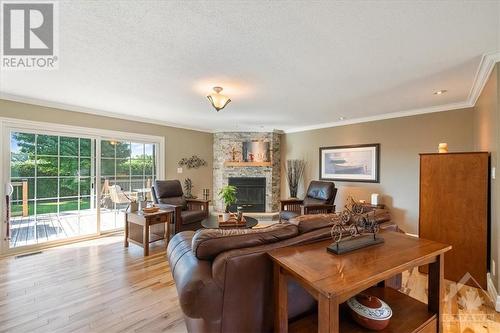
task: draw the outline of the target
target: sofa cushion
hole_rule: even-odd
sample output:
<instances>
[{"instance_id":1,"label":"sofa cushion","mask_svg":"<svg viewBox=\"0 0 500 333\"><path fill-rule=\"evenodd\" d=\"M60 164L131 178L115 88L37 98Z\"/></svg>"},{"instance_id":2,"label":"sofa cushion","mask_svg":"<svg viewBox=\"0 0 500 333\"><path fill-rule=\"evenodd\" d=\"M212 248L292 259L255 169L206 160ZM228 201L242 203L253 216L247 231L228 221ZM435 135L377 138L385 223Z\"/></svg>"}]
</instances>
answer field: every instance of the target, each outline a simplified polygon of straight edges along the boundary
<instances>
[{"instance_id":1,"label":"sofa cushion","mask_svg":"<svg viewBox=\"0 0 500 333\"><path fill-rule=\"evenodd\" d=\"M178 206L181 206L183 210L186 209L187 209L187 202L184 197L170 197L168 198L162 198L158 199L158 202L161 204L166 204Z\"/></svg>"},{"instance_id":2,"label":"sofa cushion","mask_svg":"<svg viewBox=\"0 0 500 333\"><path fill-rule=\"evenodd\" d=\"M281 220L283 220L287 221L300 215L299 213L291 211L282 211L281 210L280 215Z\"/></svg>"},{"instance_id":3,"label":"sofa cushion","mask_svg":"<svg viewBox=\"0 0 500 333\"><path fill-rule=\"evenodd\" d=\"M201 210L194 210L192 211L186 210L181 212L182 224L188 224L200 222L204 219L206 218L206 212Z\"/></svg>"},{"instance_id":4,"label":"sofa cushion","mask_svg":"<svg viewBox=\"0 0 500 333\"><path fill-rule=\"evenodd\" d=\"M321 214L301 215L289 220L289 223L297 225L299 233L301 234L313 231L319 229L333 226L334 223L332 219L337 214L331 213L333 214Z\"/></svg>"},{"instance_id":5,"label":"sofa cushion","mask_svg":"<svg viewBox=\"0 0 500 333\"><path fill-rule=\"evenodd\" d=\"M252 247L267 244L273 243L293 237L298 234L298 229L296 225L286 223L281 224L274 224L268 227L252 229L202 229L197 231L194 236L192 242L192 248L193 252L198 259L207 260L213 259L219 254L228 250Z\"/></svg>"},{"instance_id":6,"label":"sofa cushion","mask_svg":"<svg viewBox=\"0 0 500 333\"><path fill-rule=\"evenodd\" d=\"M315 199L314 198L306 197L305 199L304 197L303 204L304 206L317 205L323 205L327 204L327 201Z\"/></svg>"}]
</instances>

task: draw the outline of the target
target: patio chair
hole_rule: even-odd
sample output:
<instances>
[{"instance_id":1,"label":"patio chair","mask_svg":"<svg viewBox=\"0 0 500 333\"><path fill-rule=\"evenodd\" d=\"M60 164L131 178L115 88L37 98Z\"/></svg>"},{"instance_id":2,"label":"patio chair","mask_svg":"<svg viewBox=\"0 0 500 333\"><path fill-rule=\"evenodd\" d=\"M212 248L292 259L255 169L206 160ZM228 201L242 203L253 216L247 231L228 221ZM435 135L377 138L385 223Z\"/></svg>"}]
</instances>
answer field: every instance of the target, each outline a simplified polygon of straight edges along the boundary
<instances>
[{"instance_id":1,"label":"patio chair","mask_svg":"<svg viewBox=\"0 0 500 333\"><path fill-rule=\"evenodd\" d=\"M132 194L132 193L127 194L123 191L119 185L113 185L108 187L109 191L109 195L111 200L114 204L128 204L128 206L131 202L136 200L136 199Z\"/></svg>"}]
</instances>

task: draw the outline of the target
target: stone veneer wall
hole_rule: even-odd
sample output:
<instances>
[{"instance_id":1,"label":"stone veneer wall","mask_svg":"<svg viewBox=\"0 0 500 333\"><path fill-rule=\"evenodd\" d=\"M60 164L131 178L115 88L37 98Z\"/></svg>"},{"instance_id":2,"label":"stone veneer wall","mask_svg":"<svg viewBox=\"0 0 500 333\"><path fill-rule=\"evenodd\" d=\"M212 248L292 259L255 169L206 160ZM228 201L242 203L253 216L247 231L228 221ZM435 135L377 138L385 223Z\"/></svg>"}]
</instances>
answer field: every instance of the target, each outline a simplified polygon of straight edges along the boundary
<instances>
[{"instance_id":1,"label":"stone veneer wall","mask_svg":"<svg viewBox=\"0 0 500 333\"><path fill-rule=\"evenodd\" d=\"M279 211L280 190L280 179L281 165L280 158L281 134L274 132L258 133L260 132L222 132L214 134L213 147L213 205L217 211L223 211L223 204L218 198L218 193L221 188L228 184L228 177L266 177L266 212L275 212ZM242 149L242 141L260 140L270 142L272 166L268 167L225 167L223 162L231 160L233 146L238 154L237 157L241 159Z\"/></svg>"}]
</instances>

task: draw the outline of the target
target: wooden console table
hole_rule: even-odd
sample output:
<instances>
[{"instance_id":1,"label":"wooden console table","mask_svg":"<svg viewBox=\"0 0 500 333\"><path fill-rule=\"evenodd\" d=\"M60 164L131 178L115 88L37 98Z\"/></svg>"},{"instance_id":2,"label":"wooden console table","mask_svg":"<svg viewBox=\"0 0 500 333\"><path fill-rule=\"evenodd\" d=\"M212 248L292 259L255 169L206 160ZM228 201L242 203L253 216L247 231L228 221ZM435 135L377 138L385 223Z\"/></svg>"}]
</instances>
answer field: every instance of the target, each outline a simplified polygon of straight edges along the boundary
<instances>
[{"instance_id":1,"label":"wooden console table","mask_svg":"<svg viewBox=\"0 0 500 333\"><path fill-rule=\"evenodd\" d=\"M154 213L146 214L139 212L126 213L125 222L125 237L124 246L129 247L129 241L144 248L144 256L149 256L149 244L159 240L166 239L167 246L170 234L170 224L172 223L174 214L174 209L165 210L165 209ZM155 225L159 226L164 225L160 230L152 230L151 226L155 226Z\"/></svg>"},{"instance_id":2,"label":"wooden console table","mask_svg":"<svg viewBox=\"0 0 500 333\"><path fill-rule=\"evenodd\" d=\"M275 315L275 332L288 332L288 320L287 279L294 279L318 301L318 313L290 324L290 331L313 332L371 332L349 320L343 310L345 301L363 291L383 299L394 310L390 325L382 332L442 332L442 314L444 294L443 273L443 254L451 249L451 246L436 242L417 238L394 232L383 232L379 234L385 239L385 243L341 255L335 255L327 252L326 247L333 242L329 240L305 245L282 248L268 252L274 263L275 295L276 302ZM411 268L429 264L428 301L427 305L393 289L385 287L384 281Z\"/></svg>"}]
</instances>

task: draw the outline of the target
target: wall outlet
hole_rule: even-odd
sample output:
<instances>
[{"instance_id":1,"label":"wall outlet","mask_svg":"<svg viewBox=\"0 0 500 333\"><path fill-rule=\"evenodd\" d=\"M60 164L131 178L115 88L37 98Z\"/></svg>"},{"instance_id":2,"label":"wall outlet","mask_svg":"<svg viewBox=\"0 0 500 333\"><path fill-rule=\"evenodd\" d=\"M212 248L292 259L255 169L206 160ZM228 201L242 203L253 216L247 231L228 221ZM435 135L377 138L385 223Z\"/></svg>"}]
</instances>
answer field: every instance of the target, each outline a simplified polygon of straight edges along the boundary
<instances>
[{"instance_id":1,"label":"wall outlet","mask_svg":"<svg viewBox=\"0 0 500 333\"><path fill-rule=\"evenodd\" d=\"M491 178L494 179L496 178L496 167L492 167L491 172Z\"/></svg>"},{"instance_id":2,"label":"wall outlet","mask_svg":"<svg viewBox=\"0 0 500 333\"><path fill-rule=\"evenodd\" d=\"M180 168L177 168L177 173L181 174L182 172L183 174L183 170L182 167L178 167Z\"/></svg>"},{"instance_id":3,"label":"wall outlet","mask_svg":"<svg viewBox=\"0 0 500 333\"><path fill-rule=\"evenodd\" d=\"M496 264L494 260L492 258L491 265L491 273L494 275L492 276L496 276Z\"/></svg>"}]
</instances>

